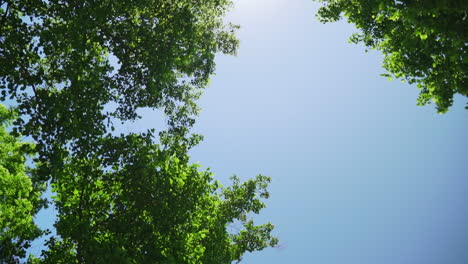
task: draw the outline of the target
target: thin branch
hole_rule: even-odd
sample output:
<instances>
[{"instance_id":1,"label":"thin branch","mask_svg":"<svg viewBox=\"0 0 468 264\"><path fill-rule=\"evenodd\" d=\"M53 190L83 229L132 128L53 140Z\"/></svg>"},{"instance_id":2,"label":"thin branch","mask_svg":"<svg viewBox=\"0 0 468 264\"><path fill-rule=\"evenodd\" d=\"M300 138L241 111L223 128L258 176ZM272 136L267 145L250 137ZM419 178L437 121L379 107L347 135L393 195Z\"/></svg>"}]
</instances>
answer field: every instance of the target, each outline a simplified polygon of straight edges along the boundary
<instances>
[{"instance_id":1,"label":"thin branch","mask_svg":"<svg viewBox=\"0 0 468 264\"><path fill-rule=\"evenodd\" d=\"M36 86L32 80L30 85L32 89L34 94L34 98L36 102L36 107L34 107L34 111L36 115L40 116L39 114L39 110L37 108L39 105L39 100ZM23 75L27 78L31 78L31 76L24 66L21 66L22 71Z\"/></svg>"},{"instance_id":2,"label":"thin branch","mask_svg":"<svg viewBox=\"0 0 468 264\"><path fill-rule=\"evenodd\" d=\"M10 6L11 5L7 3L7 6L5 12L2 17L0 24L0 29L2 29L4 25L6 18L9 12ZM3 3L3 1L1 5L5 4Z\"/></svg>"}]
</instances>

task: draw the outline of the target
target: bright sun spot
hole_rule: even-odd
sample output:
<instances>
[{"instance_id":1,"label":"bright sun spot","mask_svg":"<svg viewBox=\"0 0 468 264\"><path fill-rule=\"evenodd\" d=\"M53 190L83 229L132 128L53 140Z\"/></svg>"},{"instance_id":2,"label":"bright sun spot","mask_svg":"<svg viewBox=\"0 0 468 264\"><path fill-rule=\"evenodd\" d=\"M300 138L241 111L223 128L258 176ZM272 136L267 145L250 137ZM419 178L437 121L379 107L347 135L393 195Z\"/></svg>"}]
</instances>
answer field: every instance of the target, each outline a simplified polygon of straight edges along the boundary
<instances>
[{"instance_id":1,"label":"bright sun spot","mask_svg":"<svg viewBox=\"0 0 468 264\"><path fill-rule=\"evenodd\" d=\"M265 17L274 17L275 13L280 11L283 8L287 8L287 4L289 0L233 0L234 6L232 11L232 15L234 18L251 19L265 19Z\"/></svg>"}]
</instances>

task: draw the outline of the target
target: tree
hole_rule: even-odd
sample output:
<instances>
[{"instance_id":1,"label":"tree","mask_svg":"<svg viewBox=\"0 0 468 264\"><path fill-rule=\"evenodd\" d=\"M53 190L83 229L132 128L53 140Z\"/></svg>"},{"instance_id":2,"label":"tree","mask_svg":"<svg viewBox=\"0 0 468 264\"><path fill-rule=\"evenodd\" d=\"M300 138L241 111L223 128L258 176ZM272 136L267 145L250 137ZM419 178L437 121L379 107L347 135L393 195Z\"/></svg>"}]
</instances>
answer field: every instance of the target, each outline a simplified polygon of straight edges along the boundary
<instances>
[{"instance_id":1,"label":"tree","mask_svg":"<svg viewBox=\"0 0 468 264\"><path fill-rule=\"evenodd\" d=\"M49 251L45 253L45 263L137 263L228 263L242 258L243 253L262 249L276 244L277 240L269 234L274 227L270 224L256 226L246 217L251 213L258 213L265 205L260 199L269 197L266 189L269 178L261 176L241 184L236 177L232 187L222 188L214 181L208 171L199 171L198 166L191 165L153 144L150 136L133 134L124 137L104 139L102 153L87 160L74 160L64 165L67 175L63 175L61 181L53 184L53 189L57 194L56 205L59 209L59 216L55 226L62 238L49 241ZM229 233L226 228L239 222L243 228L239 233ZM99 161L99 157L105 157L104 162Z\"/></svg>"},{"instance_id":2,"label":"tree","mask_svg":"<svg viewBox=\"0 0 468 264\"><path fill-rule=\"evenodd\" d=\"M10 121L14 118L14 111L8 109L4 106L0 104L0 263L17 263L21 257L25 257L26 250L29 246L31 241L40 236L41 232L37 226L33 223L33 217L37 212L41 205L41 201L40 197L42 186L34 186L29 175L30 172L25 165L26 156L34 153L34 146L27 143L21 143L18 138L11 135L7 132L6 127Z\"/></svg>"},{"instance_id":3,"label":"tree","mask_svg":"<svg viewBox=\"0 0 468 264\"><path fill-rule=\"evenodd\" d=\"M93 1L61 0L43 1L9 1L1 1L0 44L0 88L3 99L9 98L17 101L22 118L15 123L24 135L33 137L37 142L40 159L43 165L53 169L62 149L69 151L86 148L93 148L92 142L112 129L112 120L133 120L138 117L136 109L145 107L162 109L168 117L171 132L185 135L193 122L192 116L198 111L195 103L201 88L205 87L214 71L214 55L218 52L234 54L238 44L234 34L235 26L224 24L222 17L231 4L229 0L215 0L199 1L185 0ZM110 105L116 105L115 112L104 108ZM111 63L113 57L118 63Z\"/></svg>"},{"instance_id":4,"label":"tree","mask_svg":"<svg viewBox=\"0 0 468 264\"><path fill-rule=\"evenodd\" d=\"M190 164L187 151L201 141L201 136L189 133L198 112L196 101L215 69L215 53L235 54L238 44L234 34L236 26L225 23L222 18L231 5L230 0L136 0L132 1L116 0L58 0L38 1L0 0L0 91L3 102L8 98L17 105L19 116L14 123L13 133L32 137L35 142L35 168L29 178L34 186L49 183L56 194L52 201L59 212L55 225L57 235L49 240L41 258L29 258L32 263L226 263L241 259L244 252L258 250L277 244L277 239L271 236L272 224L254 225L249 217L264 207L262 200L268 196L266 189L269 178L261 176L241 184L235 177L232 187L222 188L213 179L210 173ZM115 122L131 121L139 117L137 110L143 107L163 110L167 117L167 128L149 131L139 134L117 134L113 131ZM238 233L228 232L228 226L234 224L243 225Z\"/></svg>"},{"instance_id":5,"label":"tree","mask_svg":"<svg viewBox=\"0 0 468 264\"><path fill-rule=\"evenodd\" d=\"M392 0L365 1L351 0L318 0L325 4L318 10L318 18L323 22L332 22L341 19L341 15L345 16L349 22L354 23L360 32L351 36L350 41L354 43L363 42L367 47L382 51L384 55L383 67L389 72L383 76L400 78L412 83L416 83L421 91L418 100L418 105L424 105L434 101L440 114L446 112L453 103L454 94L468 95L468 2L461 0L431 0L427 1L409 0L396 1Z\"/></svg>"}]
</instances>

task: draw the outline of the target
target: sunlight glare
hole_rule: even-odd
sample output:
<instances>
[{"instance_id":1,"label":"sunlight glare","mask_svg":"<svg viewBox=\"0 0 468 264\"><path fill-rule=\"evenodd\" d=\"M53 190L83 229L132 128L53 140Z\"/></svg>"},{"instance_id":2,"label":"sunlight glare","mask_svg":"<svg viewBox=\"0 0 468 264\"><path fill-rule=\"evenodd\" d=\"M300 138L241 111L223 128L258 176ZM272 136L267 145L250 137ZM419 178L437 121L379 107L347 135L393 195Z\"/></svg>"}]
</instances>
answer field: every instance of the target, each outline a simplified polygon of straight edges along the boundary
<instances>
[{"instance_id":1,"label":"sunlight glare","mask_svg":"<svg viewBox=\"0 0 468 264\"><path fill-rule=\"evenodd\" d=\"M284 0L233 0L234 6L231 15L235 20L239 19L243 20L247 19L262 20L269 20L269 18L273 18L277 12L279 12L282 8L286 8L288 1Z\"/></svg>"}]
</instances>

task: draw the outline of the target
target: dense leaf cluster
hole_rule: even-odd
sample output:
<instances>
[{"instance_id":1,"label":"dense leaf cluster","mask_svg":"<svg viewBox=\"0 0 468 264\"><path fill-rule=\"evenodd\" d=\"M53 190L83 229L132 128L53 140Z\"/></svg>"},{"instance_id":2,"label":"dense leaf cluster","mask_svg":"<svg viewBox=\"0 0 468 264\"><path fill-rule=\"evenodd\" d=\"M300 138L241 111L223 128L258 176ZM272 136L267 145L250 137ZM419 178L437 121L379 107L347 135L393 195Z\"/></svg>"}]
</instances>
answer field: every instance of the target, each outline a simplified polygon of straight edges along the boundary
<instances>
[{"instance_id":1,"label":"dense leaf cluster","mask_svg":"<svg viewBox=\"0 0 468 264\"><path fill-rule=\"evenodd\" d=\"M330 22L339 20L342 14L361 31L350 38L353 43L362 42L368 47L382 51L385 56L383 66L389 72L383 76L400 78L416 84L421 91L418 101L419 106L434 101L440 114L446 112L453 103L454 94L468 95L468 2L463 0L429 0L425 1L411 0L377 0L373 1L347 0L318 0L325 4L319 9L318 16L322 22Z\"/></svg>"},{"instance_id":2,"label":"dense leaf cluster","mask_svg":"<svg viewBox=\"0 0 468 264\"><path fill-rule=\"evenodd\" d=\"M16 263L21 257L25 257L26 249L30 247L30 242L42 234L38 227L33 222L33 217L41 204L40 196L44 186L34 186L31 180L31 173L25 165L26 156L34 153L34 146L27 143L21 143L19 139L9 134L5 127L10 124L15 115L15 113L0 104L0 263Z\"/></svg>"},{"instance_id":3,"label":"dense leaf cluster","mask_svg":"<svg viewBox=\"0 0 468 264\"><path fill-rule=\"evenodd\" d=\"M1 228L0 239L0 263L14 263L23 257L29 242L41 234L31 219L41 207L40 189L48 182L55 194L52 202L59 212L55 225L57 235L50 238L41 256L29 257L30 263L230 263L241 258L244 253L276 245L277 239L271 236L272 224L255 225L249 217L250 213L258 213L264 206L263 199L268 198L267 185L270 178L261 176L243 183L234 177L232 187L223 188L213 180L211 173L189 163L188 150L202 138L189 132L198 111L196 100L214 72L214 57L216 53L235 54L239 41L234 37L235 26L224 23L223 16L232 4L229 0L99 0L0 0L0 99L16 106L19 115L15 118L12 137L2 126L0 157ZM138 108L160 109L167 117L167 127L138 134L115 134L114 123L138 119ZM25 154L31 155L35 164L30 173L25 173ZM17 142L20 135L29 136L36 142L34 146ZM14 117L8 115L12 110L0 109L1 122ZM239 225L239 232L228 231L229 225Z\"/></svg>"}]
</instances>

